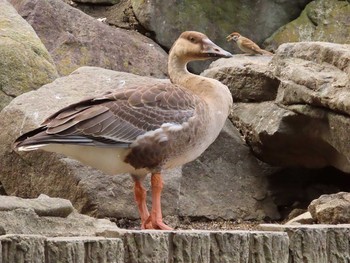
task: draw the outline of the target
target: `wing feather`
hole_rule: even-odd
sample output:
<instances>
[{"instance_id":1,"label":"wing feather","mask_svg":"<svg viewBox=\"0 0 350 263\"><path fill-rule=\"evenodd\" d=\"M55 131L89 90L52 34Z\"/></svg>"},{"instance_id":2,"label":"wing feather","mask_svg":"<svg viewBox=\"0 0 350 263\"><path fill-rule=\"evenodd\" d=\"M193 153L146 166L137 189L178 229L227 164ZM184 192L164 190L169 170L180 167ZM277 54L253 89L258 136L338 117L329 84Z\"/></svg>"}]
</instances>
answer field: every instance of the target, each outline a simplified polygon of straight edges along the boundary
<instances>
[{"instance_id":1,"label":"wing feather","mask_svg":"<svg viewBox=\"0 0 350 263\"><path fill-rule=\"evenodd\" d=\"M97 144L106 146L131 144L137 137L151 131L158 129L165 123L171 123L182 124L196 114L196 106L200 99L191 92L173 84L164 83L155 85L136 86L117 90L95 98L90 98L66 107L55 113L45 120L42 127L38 129L39 133L31 138L28 142L28 145L48 143L69 143L89 145ZM26 140L21 141L17 141L17 147L24 145ZM19 138L26 138L25 134Z\"/></svg>"}]
</instances>

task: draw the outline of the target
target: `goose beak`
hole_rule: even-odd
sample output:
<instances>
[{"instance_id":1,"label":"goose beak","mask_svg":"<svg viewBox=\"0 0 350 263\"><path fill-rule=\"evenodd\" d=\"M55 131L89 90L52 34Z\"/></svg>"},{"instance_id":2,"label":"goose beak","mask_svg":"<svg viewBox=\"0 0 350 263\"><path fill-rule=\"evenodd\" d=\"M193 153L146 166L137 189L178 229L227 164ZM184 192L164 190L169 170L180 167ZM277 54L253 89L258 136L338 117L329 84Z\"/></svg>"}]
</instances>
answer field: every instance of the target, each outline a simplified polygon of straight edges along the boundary
<instances>
[{"instance_id":1,"label":"goose beak","mask_svg":"<svg viewBox=\"0 0 350 263\"><path fill-rule=\"evenodd\" d=\"M212 41L208 39L204 39L206 40L203 40L203 53L209 57L225 58L229 58L233 56L231 53L226 51L212 42Z\"/></svg>"}]
</instances>

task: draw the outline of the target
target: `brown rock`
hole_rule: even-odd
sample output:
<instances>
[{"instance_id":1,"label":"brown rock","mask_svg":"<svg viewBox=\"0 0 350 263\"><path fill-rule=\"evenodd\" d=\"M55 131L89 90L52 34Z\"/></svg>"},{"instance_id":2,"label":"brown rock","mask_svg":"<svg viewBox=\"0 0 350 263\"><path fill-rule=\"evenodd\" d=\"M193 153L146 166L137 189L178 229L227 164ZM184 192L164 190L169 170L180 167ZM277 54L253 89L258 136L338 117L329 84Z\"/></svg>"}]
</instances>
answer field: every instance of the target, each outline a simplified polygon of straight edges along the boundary
<instances>
[{"instance_id":1,"label":"brown rock","mask_svg":"<svg viewBox=\"0 0 350 263\"><path fill-rule=\"evenodd\" d=\"M299 215L293 218L284 224L289 225L307 224L311 224L315 222L315 221L311 215L311 213L310 212L306 212L304 213Z\"/></svg>"},{"instance_id":2,"label":"brown rock","mask_svg":"<svg viewBox=\"0 0 350 263\"><path fill-rule=\"evenodd\" d=\"M328 195L323 195L319 198L311 202L308 208L312 216L318 223L325 224L350 224L350 193L340 192L340 193Z\"/></svg>"}]
</instances>

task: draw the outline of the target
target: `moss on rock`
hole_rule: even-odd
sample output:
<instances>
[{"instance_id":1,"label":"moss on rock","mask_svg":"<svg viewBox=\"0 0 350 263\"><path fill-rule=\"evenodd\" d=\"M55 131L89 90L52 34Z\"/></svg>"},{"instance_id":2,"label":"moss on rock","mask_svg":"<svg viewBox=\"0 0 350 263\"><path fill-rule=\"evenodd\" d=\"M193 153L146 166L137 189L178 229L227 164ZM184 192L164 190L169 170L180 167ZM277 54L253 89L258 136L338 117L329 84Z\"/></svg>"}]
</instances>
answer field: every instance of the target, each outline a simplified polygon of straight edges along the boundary
<instances>
[{"instance_id":1,"label":"moss on rock","mask_svg":"<svg viewBox=\"0 0 350 263\"><path fill-rule=\"evenodd\" d=\"M310 41L321 41L345 44L350 44L350 2L342 0L315 0L307 5L301 14L298 18L277 30L272 36L265 41L265 45L269 46L270 49L274 49L283 43L291 42Z\"/></svg>"},{"instance_id":2,"label":"moss on rock","mask_svg":"<svg viewBox=\"0 0 350 263\"><path fill-rule=\"evenodd\" d=\"M5 1L0 3L0 92L0 110L10 102L15 97L23 93L40 87L54 80L58 75L52 59L45 47L29 24L19 16L13 7Z\"/></svg>"}]
</instances>

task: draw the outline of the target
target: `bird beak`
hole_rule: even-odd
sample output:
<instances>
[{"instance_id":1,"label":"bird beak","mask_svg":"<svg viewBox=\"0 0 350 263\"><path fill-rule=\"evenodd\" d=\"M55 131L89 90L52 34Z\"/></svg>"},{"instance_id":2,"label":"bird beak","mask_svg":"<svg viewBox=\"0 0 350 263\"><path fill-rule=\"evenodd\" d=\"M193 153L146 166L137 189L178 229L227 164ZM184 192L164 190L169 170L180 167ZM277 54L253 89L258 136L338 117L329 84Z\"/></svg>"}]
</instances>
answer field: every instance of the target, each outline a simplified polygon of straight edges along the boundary
<instances>
[{"instance_id":1,"label":"bird beak","mask_svg":"<svg viewBox=\"0 0 350 263\"><path fill-rule=\"evenodd\" d=\"M228 42L232 40L233 36L229 35L226 37L226 38Z\"/></svg>"},{"instance_id":2,"label":"bird beak","mask_svg":"<svg viewBox=\"0 0 350 263\"><path fill-rule=\"evenodd\" d=\"M226 51L215 44L210 40L209 39L205 39L204 41L203 39L203 53L209 57L228 58L233 56L231 53Z\"/></svg>"}]
</instances>

